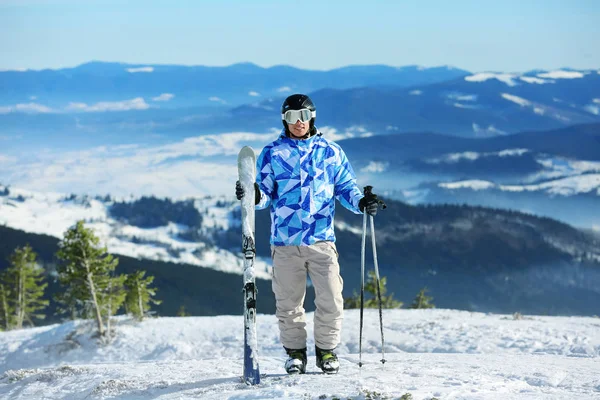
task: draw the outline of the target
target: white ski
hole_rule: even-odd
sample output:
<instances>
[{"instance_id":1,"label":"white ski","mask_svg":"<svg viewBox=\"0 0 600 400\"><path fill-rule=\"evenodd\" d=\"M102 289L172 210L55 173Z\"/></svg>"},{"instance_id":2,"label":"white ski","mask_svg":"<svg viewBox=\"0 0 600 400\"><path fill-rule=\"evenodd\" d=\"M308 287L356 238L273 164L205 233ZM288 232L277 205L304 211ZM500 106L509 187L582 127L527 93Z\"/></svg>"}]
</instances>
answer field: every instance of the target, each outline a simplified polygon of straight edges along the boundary
<instances>
[{"instance_id":1,"label":"white ski","mask_svg":"<svg viewBox=\"0 0 600 400\"><path fill-rule=\"evenodd\" d=\"M244 189L245 194L241 201L242 219L242 251L244 255L243 287L244 299L244 366L243 377L245 382L252 385L259 384L260 380L257 345L256 324L256 294L254 262L255 256L255 189L254 185L256 177L256 159L254 151L250 146L244 146L238 154L238 168L239 180Z\"/></svg>"}]
</instances>

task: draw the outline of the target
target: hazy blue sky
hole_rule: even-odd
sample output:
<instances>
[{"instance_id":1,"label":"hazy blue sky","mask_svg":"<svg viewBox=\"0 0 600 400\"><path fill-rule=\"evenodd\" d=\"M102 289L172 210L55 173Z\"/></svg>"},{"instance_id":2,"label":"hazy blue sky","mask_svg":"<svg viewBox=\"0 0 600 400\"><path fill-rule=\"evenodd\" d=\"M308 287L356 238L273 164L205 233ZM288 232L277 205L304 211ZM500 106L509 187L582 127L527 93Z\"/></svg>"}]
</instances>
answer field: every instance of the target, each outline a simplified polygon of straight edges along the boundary
<instances>
[{"instance_id":1,"label":"hazy blue sky","mask_svg":"<svg viewBox=\"0 0 600 400\"><path fill-rule=\"evenodd\" d=\"M425 66L450 65L474 71L492 70L518 72L536 68L547 69L564 67L600 69L600 0L425 0L353 1L317 0L291 1L227 0L211 1L187 0L0 0L0 69L29 68L37 69L73 66L93 60L141 63L200 65L224 65L248 61L263 66L284 64L313 69L328 69L355 64L421 65Z\"/></svg>"}]
</instances>

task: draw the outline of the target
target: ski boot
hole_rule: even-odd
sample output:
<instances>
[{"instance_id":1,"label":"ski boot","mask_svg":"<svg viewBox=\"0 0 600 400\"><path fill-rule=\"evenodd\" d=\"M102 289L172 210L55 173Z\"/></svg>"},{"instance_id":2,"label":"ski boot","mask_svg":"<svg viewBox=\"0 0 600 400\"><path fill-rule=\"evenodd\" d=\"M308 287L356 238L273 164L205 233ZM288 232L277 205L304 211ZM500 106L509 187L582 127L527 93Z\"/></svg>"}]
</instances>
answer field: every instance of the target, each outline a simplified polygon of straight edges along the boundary
<instances>
[{"instance_id":1,"label":"ski boot","mask_svg":"<svg viewBox=\"0 0 600 400\"><path fill-rule=\"evenodd\" d=\"M337 356L334 352L333 349L331 350L320 349L319 347L315 347L316 357L316 363L317 367L321 369L324 373L329 374L334 374L338 373L339 367L339 362Z\"/></svg>"},{"instance_id":2,"label":"ski boot","mask_svg":"<svg viewBox=\"0 0 600 400\"><path fill-rule=\"evenodd\" d=\"M299 349L288 349L284 347L288 356L288 358L285 363L285 369L288 374L304 374L306 370L307 358L307 348Z\"/></svg>"}]
</instances>

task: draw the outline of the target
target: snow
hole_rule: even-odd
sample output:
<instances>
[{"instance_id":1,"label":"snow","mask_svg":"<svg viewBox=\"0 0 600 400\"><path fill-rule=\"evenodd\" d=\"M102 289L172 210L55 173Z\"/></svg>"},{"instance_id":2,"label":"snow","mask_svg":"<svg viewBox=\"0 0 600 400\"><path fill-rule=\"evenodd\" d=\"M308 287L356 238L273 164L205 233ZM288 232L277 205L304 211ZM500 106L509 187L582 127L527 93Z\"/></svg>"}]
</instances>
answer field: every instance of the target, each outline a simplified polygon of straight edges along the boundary
<instances>
[{"instance_id":1,"label":"snow","mask_svg":"<svg viewBox=\"0 0 600 400\"><path fill-rule=\"evenodd\" d=\"M135 68L127 68L126 71L130 73L150 73L154 71L154 68L152 67L139 67Z\"/></svg>"},{"instance_id":2,"label":"snow","mask_svg":"<svg viewBox=\"0 0 600 400\"><path fill-rule=\"evenodd\" d=\"M69 111L90 112L126 111L133 110L145 110L150 108L150 104L149 106L141 96L136 98L122 101L108 102L99 102L93 105L87 105L86 103L72 102L65 108Z\"/></svg>"},{"instance_id":3,"label":"snow","mask_svg":"<svg viewBox=\"0 0 600 400\"><path fill-rule=\"evenodd\" d=\"M368 165L360 169L361 172L380 173L385 172L388 168L389 163L385 162L370 161Z\"/></svg>"},{"instance_id":4,"label":"snow","mask_svg":"<svg viewBox=\"0 0 600 400\"><path fill-rule=\"evenodd\" d=\"M597 196L600 196L600 174L586 174L584 175L567 177L533 185L500 185L499 188L506 191L545 191L551 195L569 196L582 193L589 193L596 191Z\"/></svg>"},{"instance_id":5,"label":"snow","mask_svg":"<svg viewBox=\"0 0 600 400\"><path fill-rule=\"evenodd\" d=\"M0 114L6 114L15 112L26 113L50 113L54 110L46 106L38 103L31 102L29 103L22 103L16 104L12 106L0 106Z\"/></svg>"},{"instance_id":6,"label":"snow","mask_svg":"<svg viewBox=\"0 0 600 400\"><path fill-rule=\"evenodd\" d=\"M490 125L486 128L481 127L476 123L472 123L472 127L474 132L478 135L482 134L482 135L486 136L491 135L505 135L508 133L499 129L498 129L492 125Z\"/></svg>"},{"instance_id":7,"label":"snow","mask_svg":"<svg viewBox=\"0 0 600 400\"><path fill-rule=\"evenodd\" d=\"M509 192L542 191L547 193L552 196L570 196L585 193L592 193L596 190L596 195L600 196L600 173L594 174L587 174L576 176L571 176L552 180L537 184L515 185L498 185L488 181L480 180L466 180L453 182L439 183L438 187L449 189L470 189L475 190L496 189Z\"/></svg>"},{"instance_id":8,"label":"snow","mask_svg":"<svg viewBox=\"0 0 600 400\"><path fill-rule=\"evenodd\" d=\"M550 83L554 83L554 81L541 79L537 77L523 76L519 77L519 79L528 83L537 84L543 84Z\"/></svg>"},{"instance_id":9,"label":"snow","mask_svg":"<svg viewBox=\"0 0 600 400\"><path fill-rule=\"evenodd\" d=\"M588 105L584 106L584 108L585 110L595 115L600 115L600 106L594 105Z\"/></svg>"},{"instance_id":10,"label":"snow","mask_svg":"<svg viewBox=\"0 0 600 400\"><path fill-rule=\"evenodd\" d=\"M446 183L439 183L438 186L443 188L450 189L461 189L468 188L474 190L484 190L496 187L494 183L488 181L482 180L465 180L463 181L454 182Z\"/></svg>"},{"instance_id":11,"label":"snow","mask_svg":"<svg viewBox=\"0 0 600 400\"><path fill-rule=\"evenodd\" d=\"M541 78L558 79L571 79L582 78L586 75L584 73L577 71L571 71L557 70L539 74L536 75Z\"/></svg>"},{"instance_id":12,"label":"snow","mask_svg":"<svg viewBox=\"0 0 600 400\"><path fill-rule=\"evenodd\" d=\"M520 105L522 107L530 106L531 102L518 96L513 95L505 93L502 93L501 96L502 97L507 100L515 103Z\"/></svg>"},{"instance_id":13,"label":"snow","mask_svg":"<svg viewBox=\"0 0 600 400\"><path fill-rule=\"evenodd\" d=\"M496 152L475 152L469 151L458 153L449 153L437 158L426 159L425 162L430 164L451 163L456 163L464 160L473 161L481 158L490 157L518 157L524 154L529 152L529 149L517 148L515 149L508 149Z\"/></svg>"},{"instance_id":14,"label":"snow","mask_svg":"<svg viewBox=\"0 0 600 400\"><path fill-rule=\"evenodd\" d=\"M175 96L174 94L170 93L163 93L158 96L152 98L153 101L168 101L172 100Z\"/></svg>"},{"instance_id":15,"label":"snow","mask_svg":"<svg viewBox=\"0 0 600 400\"><path fill-rule=\"evenodd\" d=\"M151 399L334 399L399 398L409 392L414 400L437 398L444 399L598 399L600 395L600 319L590 317L561 317L525 316L520 319L512 316L441 310L383 310L386 364L381 365L380 338L377 310L364 310L363 367L358 368L358 310L346 310L341 343L338 349L341 367L338 375L324 375L315 367L312 314L308 314L307 324L309 360L306 375L287 376L283 370L284 353L279 343L276 316L259 314L257 318L260 368L263 375L259 386L249 386L241 382L243 346L242 316L156 318L137 323L125 317L118 317L116 336L110 346L98 346L90 336L91 321L79 321L18 331L0 332L0 397L4 399L82 399L86 398Z\"/></svg>"},{"instance_id":16,"label":"snow","mask_svg":"<svg viewBox=\"0 0 600 400\"><path fill-rule=\"evenodd\" d=\"M517 85L515 79L519 76L515 74L505 73L500 73L482 72L484 73L479 73L465 77L465 80L469 82L484 82L490 79L496 79L512 87Z\"/></svg>"}]
</instances>

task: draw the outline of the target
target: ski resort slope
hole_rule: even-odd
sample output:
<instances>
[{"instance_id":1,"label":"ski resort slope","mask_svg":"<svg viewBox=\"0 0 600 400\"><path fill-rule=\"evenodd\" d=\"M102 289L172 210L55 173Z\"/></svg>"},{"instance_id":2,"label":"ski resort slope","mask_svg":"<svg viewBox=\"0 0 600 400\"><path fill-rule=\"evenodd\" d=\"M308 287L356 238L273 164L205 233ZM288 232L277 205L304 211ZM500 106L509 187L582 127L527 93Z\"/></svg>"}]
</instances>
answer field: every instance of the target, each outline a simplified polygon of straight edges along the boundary
<instances>
[{"instance_id":1,"label":"ski resort slope","mask_svg":"<svg viewBox=\"0 0 600 400\"><path fill-rule=\"evenodd\" d=\"M99 346L90 336L91 322L79 321L18 331L0 332L0 399L184 399L398 399L409 393L413 399L600 399L600 319L591 317L564 317L526 316L517 320L511 315L484 314L450 310L383 310L386 364L381 363L381 342L377 310L364 310L363 367L359 369L358 338L359 314L357 310L346 311L341 344L338 349L341 365L339 375L324 375L315 367L312 314L308 313L309 355L307 375L287 376L283 370L284 353L279 343L276 317L272 315L257 315L261 379L260 385L248 386L241 381L243 358L243 322L241 316L157 318L138 323L124 317L118 317L116 336L110 346Z\"/></svg>"}]
</instances>

